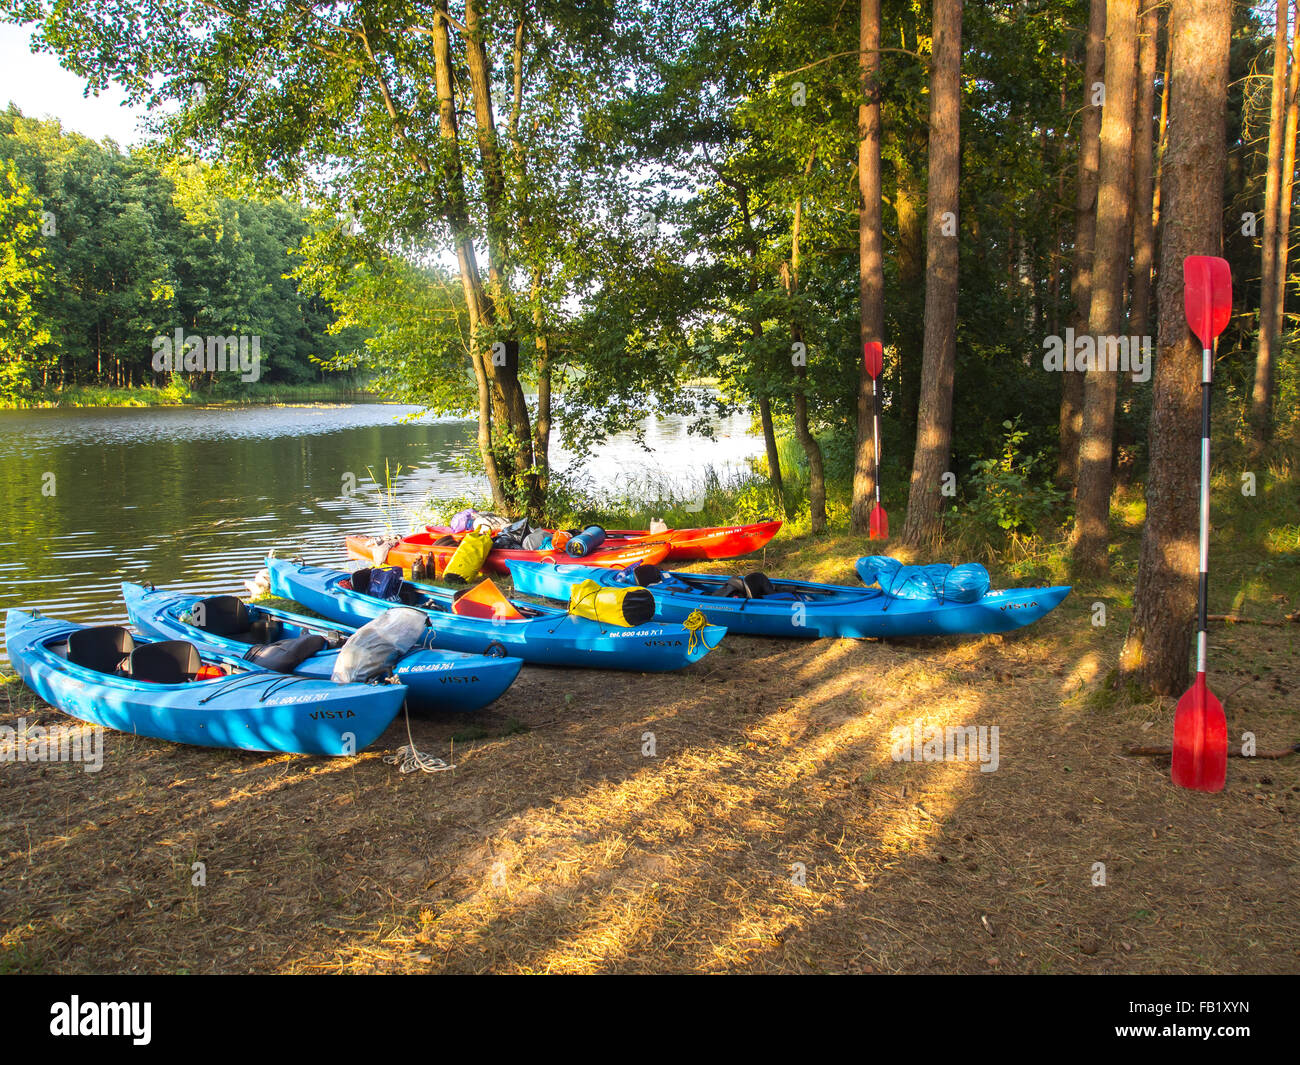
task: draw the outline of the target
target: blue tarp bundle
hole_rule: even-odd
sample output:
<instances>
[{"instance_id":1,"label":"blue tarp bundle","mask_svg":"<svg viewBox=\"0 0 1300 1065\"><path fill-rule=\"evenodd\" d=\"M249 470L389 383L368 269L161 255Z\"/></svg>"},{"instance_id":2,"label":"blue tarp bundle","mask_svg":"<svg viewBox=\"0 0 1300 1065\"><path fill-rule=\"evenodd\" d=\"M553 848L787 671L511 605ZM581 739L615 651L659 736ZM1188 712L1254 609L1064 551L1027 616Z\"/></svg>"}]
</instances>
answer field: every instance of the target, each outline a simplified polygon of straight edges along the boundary
<instances>
[{"instance_id":1,"label":"blue tarp bundle","mask_svg":"<svg viewBox=\"0 0 1300 1065\"><path fill-rule=\"evenodd\" d=\"M981 564L971 563L958 565L934 564L919 566L907 566L888 556L870 556L859 561L858 570L865 583L877 583L885 594L896 598L918 600L936 600L944 602L971 603L981 598L990 589L990 579L987 570Z\"/></svg>"}]
</instances>

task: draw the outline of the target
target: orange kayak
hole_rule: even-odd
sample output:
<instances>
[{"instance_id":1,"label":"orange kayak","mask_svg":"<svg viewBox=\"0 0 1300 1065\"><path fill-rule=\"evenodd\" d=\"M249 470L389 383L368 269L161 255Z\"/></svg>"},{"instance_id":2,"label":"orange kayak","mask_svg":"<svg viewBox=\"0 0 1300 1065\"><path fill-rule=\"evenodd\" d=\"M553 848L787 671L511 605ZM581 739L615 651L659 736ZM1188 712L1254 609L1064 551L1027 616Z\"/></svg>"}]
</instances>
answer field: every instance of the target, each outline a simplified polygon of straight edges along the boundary
<instances>
[{"instance_id":1,"label":"orange kayak","mask_svg":"<svg viewBox=\"0 0 1300 1065\"><path fill-rule=\"evenodd\" d=\"M483 566L484 571L508 576L507 561L535 561L569 563L615 568L645 563L656 564L668 558L670 546L663 538L645 538L637 540L621 540L612 545L600 548L579 559L572 558L562 550L538 551L492 548ZM445 529L409 535L390 547L380 564L408 569L420 558L437 562L437 573L449 562L457 547L455 543L438 546L436 542L450 535ZM349 557L375 564L370 538L362 536L350 536L344 539Z\"/></svg>"},{"instance_id":2,"label":"orange kayak","mask_svg":"<svg viewBox=\"0 0 1300 1065\"><path fill-rule=\"evenodd\" d=\"M607 530L604 546L593 555L577 558L566 556L563 551L554 552L560 562L610 565L617 568L621 563L592 563L592 559L611 549L628 548L637 543L665 542L669 545L666 561L693 561L739 557L762 548L773 538L782 525L780 519L760 523L738 526L679 529L653 534L646 530ZM450 534L446 527L429 525L426 530L436 537ZM532 552L501 553L505 557L537 554ZM493 550L492 557L500 553Z\"/></svg>"},{"instance_id":3,"label":"orange kayak","mask_svg":"<svg viewBox=\"0 0 1300 1065\"><path fill-rule=\"evenodd\" d=\"M668 561L685 561L733 558L758 550L767 544L782 526L780 519L751 525L672 530L654 535L644 530L607 530L606 545L611 546L635 542L639 539L655 539L669 541Z\"/></svg>"}]
</instances>

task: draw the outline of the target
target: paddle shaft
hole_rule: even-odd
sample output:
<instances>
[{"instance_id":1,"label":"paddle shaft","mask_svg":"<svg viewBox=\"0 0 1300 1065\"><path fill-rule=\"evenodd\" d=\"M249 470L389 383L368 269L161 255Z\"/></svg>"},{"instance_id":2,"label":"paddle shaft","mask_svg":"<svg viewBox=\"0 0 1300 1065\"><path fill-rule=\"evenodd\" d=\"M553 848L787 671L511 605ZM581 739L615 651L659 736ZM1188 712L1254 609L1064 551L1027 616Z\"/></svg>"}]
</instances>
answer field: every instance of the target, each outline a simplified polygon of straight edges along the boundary
<instances>
[{"instance_id":1,"label":"paddle shaft","mask_svg":"<svg viewBox=\"0 0 1300 1065\"><path fill-rule=\"evenodd\" d=\"M874 450L873 448L875 467L874 476L876 504L880 505L880 465L879 424L880 402L878 380L873 376L873 430Z\"/></svg>"},{"instance_id":2,"label":"paddle shaft","mask_svg":"<svg viewBox=\"0 0 1300 1065\"><path fill-rule=\"evenodd\" d=\"M1206 671L1209 538L1210 506L1210 450L1211 384L1213 361L1213 339L1211 344L1203 349L1201 464L1199 545L1200 549L1199 571L1197 628L1197 675L1204 675Z\"/></svg>"}]
</instances>

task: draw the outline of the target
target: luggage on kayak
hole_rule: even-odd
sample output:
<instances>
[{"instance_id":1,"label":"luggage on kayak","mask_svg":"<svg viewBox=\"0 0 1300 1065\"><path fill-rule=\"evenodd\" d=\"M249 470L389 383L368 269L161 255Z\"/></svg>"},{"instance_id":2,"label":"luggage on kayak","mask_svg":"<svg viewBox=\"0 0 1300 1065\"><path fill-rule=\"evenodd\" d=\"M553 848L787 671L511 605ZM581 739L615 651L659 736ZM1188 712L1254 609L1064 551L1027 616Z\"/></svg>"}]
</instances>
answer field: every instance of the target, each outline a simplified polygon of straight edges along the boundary
<instances>
[{"instance_id":1,"label":"luggage on kayak","mask_svg":"<svg viewBox=\"0 0 1300 1065\"><path fill-rule=\"evenodd\" d=\"M457 592L452 604L452 612L457 615L467 617L517 619L523 617L489 577L472 588Z\"/></svg>"},{"instance_id":2,"label":"luggage on kayak","mask_svg":"<svg viewBox=\"0 0 1300 1065\"><path fill-rule=\"evenodd\" d=\"M568 614L567 609L511 600L522 616L518 619L487 619L458 616L451 611L454 593L445 587L407 585L402 598L427 613L433 621L426 643L431 646L491 656L512 656L536 664L582 668L609 668L648 673L682 669L708 654L725 635L725 627L710 624L692 628L657 618L632 628L615 628ZM272 592L292 599L320 615L345 624L361 625L392 607L362 593L351 584L348 573L270 557L266 563ZM602 572L585 565L567 567L587 573Z\"/></svg>"},{"instance_id":3,"label":"luggage on kayak","mask_svg":"<svg viewBox=\"0 0 1300 1065\"><path fill-rule=\"evenodd\" d=\"M487 532L471 531L464 536L444 571L444 579L467 584L480 570L493 546L493 539Z\"/></svg>"},{"instance_id":4,"label":"luggage on kayak","mask_svg":"<svg viewBox=\"0 0 1300 1065\"><path fill-rule=\"evenodd\" d=\"M868 556L859 560L856 566L859 575L866 585L877 584L885 594L897 599L934 600L942 602L973 603L983 597L991 587L990 577L984 566L974 563L957 565L931 564L920 566L904 565L889 556Z\"/></svg>"},{"instance_id":5,"label":"luggage on kayak","mask_svg":"<svg viewBox=\"0 0 1300 1065\"><path fill-rule=\"evenodd\" d=\"M429 617L422 612L408 607L393 607L361 627L347 641L338 656L331 678L336 683L370 682L387 677L397 661L420 644L429 625Z\"/></svg>"},{"instance_id":6,"label":"luggage on kayak","mask_svg":"<svg viewBox=\"0 0 1300 1065\"><path fill-rule=\"evenodd\" d=\"M571 557L580 558L601 547L606 539L606 531L599 525L590 525L570 537L565 545L565 550Z\"/></svg>"},{"instance_id":7,"label":"luggage on kayak","mask_svg":"<svg viewBox=\"0 0 1300 1065\"><path fill-rule=\"evenodd\" d=\"M653 595L643 588L621 588L605 587L592 580L586 580L573 586L569 600L569 614L620 627L632 627L648 622L655 614L655 601Z\"/></svg>"},{"instance_id":8,"label":"luggage on kayak","mask_svg":"<svg viewBox=\"0 0 1300 1065\"><path fill-rule=\"evenodd\" d=\"M756 573L744 578L715 574L661 570L647 565L621 570L593 569L583 564L511 561L509 566L516 591L563 601L570 599L575 586L587 580L609 588L643 587L655 600L657 621L686 624L697 610L734 633L804 638L828 637L857 638L999 633L1023 627L1053 610L1071 590L1068 586L990 591L972 603L894 598L878 588L850 587L781 578L769 579L770 590L761 586Z\"/></svg>"},{"instance_id":9,"label":"luggage on kayak","mask_svg":"<svg viewBox=\"0 0 1300 1065\"><path fill-rule=\"evenodd\" d=\"M262 668L285 674L292 674L310 657L328 648L327 640L319 634L306 634L301 636L289 638L252 647L244 656L246 660Z\"/></svg>"},{"instance_id":10,"label":"luggage on kayak","mask_svg":"<svg viewBox=\"0 0 1300 1065\"><path fill-rule=\"evenodd\" d=\"M201 656L212 651L243 660L238 668L255 666L328 682L345 643L359 629L256 604L239 601L203 607L231 597L200 598L182 593L124 582L121 589L130 621L146 635L163 639L186 639L198 646ZM407 704L413 712L471 712L491 703L515 681L522 663L518 657L496 657L430 648L421 645L399 659L392 668L393 679L406 688ZM101 660L112 663L122 640L100 639L105 650ZM284 637L275 642L259 641L254 634L274 626ZM204 662L197 679L224 675L224 668ZM217 624L228 631L218 635L211 632L213 619L243 617L239 624ZM209 623L207 631L194 624L193 615L201 612ZM353 575L353 582L364 584L367 578Z\"/></svg>"},{"instance_id":11,"label":"luggage on kayak","mask_svg":"<svg viewBox=\"0 0 1300 1065\"><path fill-rule=\"evenodd\" d=\"M475 520L480 513L476 510L471 508L459 511L450 519L449 526L452 532L457 533L470 531L475 526Z\"/></svg>"}]
</instances>

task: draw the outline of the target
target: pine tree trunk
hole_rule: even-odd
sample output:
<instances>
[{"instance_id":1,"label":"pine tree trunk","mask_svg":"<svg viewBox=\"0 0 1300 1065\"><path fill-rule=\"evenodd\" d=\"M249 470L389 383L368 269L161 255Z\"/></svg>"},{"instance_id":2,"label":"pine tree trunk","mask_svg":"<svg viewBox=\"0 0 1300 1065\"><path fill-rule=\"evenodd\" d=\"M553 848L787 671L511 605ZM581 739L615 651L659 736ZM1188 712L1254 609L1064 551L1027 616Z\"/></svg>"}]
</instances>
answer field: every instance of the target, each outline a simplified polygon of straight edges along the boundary
<instances>
[{"instance_id":1,"label":"pine tree trunk","mask_svg":"<svg viewBox=\"0 0 1300 1065\"><path fill-rule=\"evenodd\" d=\"M1153 385L1147 503L1133 616L1120 657L1121 675L1158 694L1176 694L1187 685L1194 620L1199 559L1198 534L1202 351L1186 324L1183 303L1183 260L1190 254L1220 254L1225 163L1225 123L1232 10L1231 0L1173 0L1167 38L1172 52L1168 142L1164 168L1163 212L1168 224L1162 226L1158 281L1158 347Z\"/></svg>"},{"instance_id":2,"label":"pine tree trunk","mask_svg":"<svg viewBox=\"0 0 1300 1065\"><path fill-rule=\"evenodd\" d=\"M1282 182L1280 190L1276 276L1276 292L1274 333L1277 339L1278 358L1282 355L1284 336L1286 287L1289 279L1291 218L1294 192L1298 128L1300 124L1300 61L1296 60L1296 36L1300 15L1300 10L1294 2L1292 8L1295 19L1291 26L1291 60L1288 86ZM1273 424L1270 409L1269 429Z\"/></svg>"},{"instance_id":3,"label":"pine tree trunk","mask_svg":"<svg viewBox=\"0 0 1300 1065\"><path fill-rule=\"evenodd\" d=\"M810 428L807 397L808 391L806 361L795 366L796 383L793 398L794 425L797 438L805 453L809 466L810 530L815 533L823 531L826 525L824 460L820 446ZM802 197L795 200L793 213L790 266L785 275L785 287L788 296L796 296L799 290L800 246L802 211ZM801 324L797 319L792 326L792 340L807 353ZM810 153L804 172L805 179L811 171L816 153L815 147Z\"/></svg>"},{"instance_id":4,"label":"pine tree trunk","mask_svg":"<svg viewBox=\"0 0 1300 1065\"><path fill-rule=\"evenodd\" d=\"M1265 212L1262 229L1260 310L1257 355L1250 413L1252 450L1258 455L1271 434L1271 413L1276 359L1279 336L1277 330L1278 223L1283 175L1287 69L1287 24L1288 0L1277 0L1267 166L1265 192Z\"/></svg>"},{"instance_id":5,"label":"pine tree trunk","mask_svg":"<svg viewBox=\"0 0 1300 1065\"><path fill-rule=\"evenodd\" d=\"M1146 336L1150 322L1150 300L1154 253L1153 200L1155 81L1159 27L1159 8L1151 3L1141 15L1137 76L1138 80L1134 128L1133 280L1130 303L1130 333L1140 337Z\"/></svg>"},{"instance_id":6,"label":"pine tree trunk","mask_svg":"<svg viewBox=\"0 0 1300 1065\"><path fill-rule=\"evenodd\" d=\"M1110 344L1124 334L1124 295L1130 258L1133 137L1132 123L1135 104L1138 0L1108 0L1105 76L1105 103L1103 108L1095 251L1088 332L1094 337L1097 364L1086 373L1083 423L1080 437L1075 526L1072 546L1073 562L1080 575L1101 576L1108 571L1109 516L1112 485L1113 433L1118 371L1109 367Z\"/></svg>"},{"instance_id":7,"label":"pine tree trunk","mask_svg":"<svg viewBox=\"0 0 1300 1065\"><path fill-rule=\"evenodd\" d=\"M918 173L910 166L899 164L895 201L899 232L897 257L900 313L897 342L898 355L895 375L898 419L903 441L914 441L916 435L924 341L925 237L924 189ZM924 138L917 138L917 152L925 151ZM910 456L902 455L903 461L910 461Z\"/></svg>"},{"instance_id":8,"label":"pine tree trunk","mask_svg":"<svg viewBox=\"0 0 1300 1065\"><path fill-rule=\"evenodd\" d=\"M1089 24L1086 34L1083 87L1084 103L1080 117L1079 156L1075 216L1075 251L1071 295L1075 310L1075 328L1077 335L1086 332L1091 301L1100 151L1101 107L1095 103L1097 87L1103 84L1105 55L1106 0L1091 0ZM1059 422L1057 482L1062 488L1075 486L1084 396L1084 373L1063 371Z\"/></svg>"},{"instance_id":9,"label":"pine tree trunk","mask_svg":"<svg viewBox=\"0 0 1300 1065\"><path fill-rule=\"evenodd\" d=\"M884 336L884 272L882 220L881 123L879 89L881 0L860 0L859 68L862 97L858 114L859 218L859 293L860 343L883 342ZM867 530L875 499L877 454L874 426L876 382L866 373L861 347L856 353L858 371L857 434L851 508L852 527L860 533Z\"/></svg>"},{"instance_id":10,"label":"pine tree trunk","mask_svg":"<svg viewBox=\"0 0 1300 1065\"><path fill-rule=\"evenodd\" d=\"M935 543L940 535L943 475L950 471L952 412L955 367L959 253L958 188L960 161L960 71L962 0L933 0L933 51L930 95L929 190L927 217L927 263L924 348L916 446L902 541L916 548Z\"/></svg>"}]
</instances>

